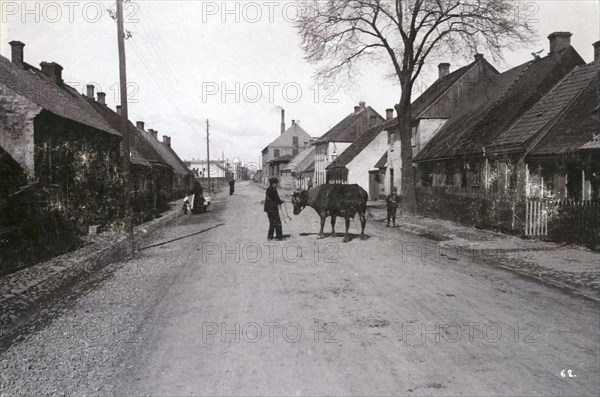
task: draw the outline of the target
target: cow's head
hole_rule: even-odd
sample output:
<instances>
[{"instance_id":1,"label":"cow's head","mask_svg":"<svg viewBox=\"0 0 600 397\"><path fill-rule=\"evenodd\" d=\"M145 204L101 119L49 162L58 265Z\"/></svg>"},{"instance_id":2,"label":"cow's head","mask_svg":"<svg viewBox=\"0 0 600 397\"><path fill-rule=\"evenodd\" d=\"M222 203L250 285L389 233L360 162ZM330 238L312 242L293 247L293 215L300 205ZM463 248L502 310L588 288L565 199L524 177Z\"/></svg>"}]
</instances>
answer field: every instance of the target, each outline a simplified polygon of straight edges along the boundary
<instances>
[{"instance_id":1,"label":"cow's head","mask_svg":"<svg viewBox=\"0 0 600 397\"><path fill-rule=\"evenodd\" d=\"M303 192L294 192L292 195L291 201L294 209L293 210L294 215L298 215L306 206L306 198L307 192L305 191L301 191Z\"/></svg>"}]
</instances>

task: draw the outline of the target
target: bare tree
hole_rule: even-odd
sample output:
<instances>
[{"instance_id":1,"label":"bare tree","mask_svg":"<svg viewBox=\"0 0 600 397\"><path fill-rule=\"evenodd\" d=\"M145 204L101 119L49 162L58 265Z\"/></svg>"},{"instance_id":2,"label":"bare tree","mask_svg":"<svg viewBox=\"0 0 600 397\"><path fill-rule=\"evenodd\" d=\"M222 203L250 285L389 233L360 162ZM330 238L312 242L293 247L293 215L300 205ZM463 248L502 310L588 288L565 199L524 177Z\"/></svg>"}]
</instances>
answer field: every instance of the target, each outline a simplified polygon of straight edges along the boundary
<instances>
[{"instance_id":1,"label":"bare tree","mask_svg":"<svg viewBox=\"0 0 600 397\"><path fill-rule=\"evenodd\" d=\"M389 60L401 89L399 101L396 105L398 131L394 134L395 140L400 140L402 165L401 188L407 210L415 212L416 203L412 162L411 93L416 80L428 58L441 53L463 55L476 53L480 47L486 47L495 59L502 59L502 51L531 40L534 30L519 15L518 3L508 0L305 0L301 5L301 11L296 24L302 39L302 46L308 61L319 65L318 73L321 78L332 79L345 70L349 77L364 58Z\"/></svg>"}]
</instances>

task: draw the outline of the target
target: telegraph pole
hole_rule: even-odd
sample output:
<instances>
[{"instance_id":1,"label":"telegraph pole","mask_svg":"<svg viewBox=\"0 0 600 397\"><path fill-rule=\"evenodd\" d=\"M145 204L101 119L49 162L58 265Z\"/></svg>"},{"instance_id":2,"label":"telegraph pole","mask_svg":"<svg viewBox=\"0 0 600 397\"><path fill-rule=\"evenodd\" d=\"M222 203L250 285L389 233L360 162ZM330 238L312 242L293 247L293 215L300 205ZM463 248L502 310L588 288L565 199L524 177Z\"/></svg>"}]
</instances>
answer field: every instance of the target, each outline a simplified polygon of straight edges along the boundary
<instances>
[{"instance_id":1,"label":"telegraph pole","mask_svg":"<svg viewBox=\"0 0 600 397\"><path fill-rule=\"evenodd\" d=\"M208 182L208 192L212 194L211 184L210 177L210 158L209 139L209 135L210 137L209 130L209 121L207 118L206 123L206 130L207 150L207 162Z\"/></svg>"},{"instance_id":2,"label":"telegraph pole","mask_svg":"<svg viewBox=\"0 0 600 397\"><path fill-rule=\"evenodd\" d=\"M126 73L126 67L125 46L124 42L125 38L123 11L123 0L116 0L116 7L118 34L118 47L119 61L120 83L121 115L121 119L122 123L121 128L122 137L123 157L122 173L124 182L124 206L126 229L130 240L132 252L134 252L134 243L132 217L130 202L131 181L130 178L130 152L128 124L127 82Z\"/></svg>"}]
</instances>

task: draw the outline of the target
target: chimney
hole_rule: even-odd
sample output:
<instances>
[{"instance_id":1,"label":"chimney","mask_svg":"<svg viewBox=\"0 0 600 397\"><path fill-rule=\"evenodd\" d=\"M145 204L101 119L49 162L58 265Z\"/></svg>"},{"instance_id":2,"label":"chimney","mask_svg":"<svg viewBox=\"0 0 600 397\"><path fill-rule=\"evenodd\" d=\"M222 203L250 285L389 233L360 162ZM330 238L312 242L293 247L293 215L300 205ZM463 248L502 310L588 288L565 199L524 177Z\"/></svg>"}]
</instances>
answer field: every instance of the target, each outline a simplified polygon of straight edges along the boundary
<instances>
[{"instance_id":1,"label":"chimney","mask_svg":"<svg viewBox=\"0 0 600 397\"><path fill-rule=\"evenodd\" d=\"M164 135L163 136L163 143L170 147L171 145L171 137Z\"/></svg>"},{"instance_id":2,"label":"chimney","mask_svg":"<svg viewBox=\"0 0 600 397\"><path fill-rule=\"evenodd\" d=\"M366 107L366 103L364 101L360 101L362 102L359 102L359 105L361 108L365 108Z\"/></svg>"},{"instance_id":3,"label":"chimney","mask_svg":"<svg viewBox=\"0 0 600 397\"><path fill-rule=\"evenodd\" d=\"M285 131L285 111L282 107L281 112L281 133L282 135Z\"/></svg>"},{"instance_id":4,"label":"chimney","mask_svg":"<svg viewBox=\"0 0 600 397\"><path fill-rule=\"evenodd\" d=\"M23 68L24 64L24 48L25 44L19 41L11 41L9 44L11 45L12 55L12 63L20 67L21 68Z\"/></svg>"},{"instance_id":5,"label":"chimney","mask_svg":"<svg viewBox=\"0 0 600 397\"><path fill-rule=\"evenodd\" d=\"M354 109L354 113L357 114L363 109L359 106L355 106Z\"/></svg>"},{"instance_id":6,"label":"chimney","mask_svg":"<svg viewBox=\"0 0 600 397\"><path fill-rule=\"evenodd\" d=\"M137 128L143 130L144 130L145 123L142 121L137 121L136 124Z\"/></svg>"},{"instance_id":7,"label":"chimney","mask_svg":"<svg viewBox=\"0 0 600 397\"><path fill-rule=\"evenodd\" d=\"M476 61L481 60L485 59L484 58L484 55L480 53L476 53L474 57Z\"/></svg>"},{"instance_id":8,"label":"chimney","mask_svg":"<svg viewBox=\"0 0 600 397\"><path fill-rule=\"evenodd\" d=\"M98 92L97 95L97 101L101 104L105 105L105 101L106 95L104 92Z\"/></svg>"},{"instance_id":9,"label":"chimney","mask_svg":"<svg viewBox=\"0 0 600 397\"><path fill-rule=\"evenodd\" d=\"M93 84L89 84L86 86L87 92L87 97L91 99L94 99L94 92L95 88Z\"/></svg>"},{"instance_id":10,"label":"chimney","mask_svg":"<svg viewBox=\"0 0 600 397\"><path fill-rule=\"evenodd\" d=\"M117 105L116 107L116 111L118 115L121 115L121 105Z\"/></svg>"},{"instance_id":11,"label":"chimney","mask_svg":"<svg viewBox=\"0 0 600 397\"><path fill-rule=\"evenodd\" d=\"M600 62L600 41L598 41L593 44L594 48L594 61L596 62Z\"/></svg>"},{"instance_id":12,"label":"chimney","mask_svg":"<svg viewBox=\"0 0 600 397\"><path fill-rule=\"evenodd\" d=\"M153 129L149 129L148 132L153 138L158 140L157 134L158 132Z\"/></svg>"},{"instance_id":13,"label":"chimney","mask_svg":"<svg viewBox=\"0 0 600 397\"><path fill-rule=\"evenodd\" d=\"M43 73L47 75L54 83L59 84L63 83L62 77L62 73L63 67L58 64L54 62L50 63L46 62L41 62L40 65Z\"/></svg>"},{"instance_id":14,"label":"chimney","mask_svg":"<svg viewBox=\"0 0 600 397\"><path fill-rule=\"evenodd\" d=\"M293 119L292 122L292 126L295 126L296 122L297 121Z\"/></svg>"},{"instance_id":15,"label":"chimney","mask_svg":"<svg viewBox=\"0 0 600 397\"><path fill-rule=\"evenodd\" d=\"M439 73L439 77L437 78L441 79L449 74L450 66L450 64L448 63L440 63L438 66Z\"/></svg>"},{"instance_id":16,"label":"chimney","mask_svg":"<svg viewBox=\"0 0 600 397\"><path fill-rule=\"evenodd\" d=\"M387 109L386 110L386 120L390 120L393 119L394 110L393 108L389 108Z\"/></svg>"},{"instance_id":17,"label":"chimney","mask_svg":"<svg viewBox=\"0 0 600 397\"><path fill-rule=\"evenodd\" d=\"M570 46L570 39L573 33L569 32L554 32L548 36L550 47L550 53L554 53L559 52L564 50Z\"/></svg>"}]
</instances>

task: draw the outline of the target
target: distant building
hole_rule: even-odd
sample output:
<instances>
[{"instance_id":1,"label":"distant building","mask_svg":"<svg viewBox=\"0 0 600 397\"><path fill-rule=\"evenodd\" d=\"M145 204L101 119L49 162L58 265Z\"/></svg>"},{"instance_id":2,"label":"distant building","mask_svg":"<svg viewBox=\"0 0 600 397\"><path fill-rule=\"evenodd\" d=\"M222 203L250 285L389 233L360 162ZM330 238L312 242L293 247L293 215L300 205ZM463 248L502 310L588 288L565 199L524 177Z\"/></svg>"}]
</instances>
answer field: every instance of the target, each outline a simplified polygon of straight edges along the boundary
<instances>
[{"instance_id":1,"label":"distant building","mask_svg":"<svg viewBox=\"0 0 600 397\"><path fill-rule=\"evenodd\" d=\"M348 115L322 136L314 141L315 151L315 162L314 166L315 170L313 184L317 186L328 183L326 168L354 142L370 128L385 121L376 111L369 106L367 107L364 102L360 102L359 106L355 106L354 112Z\"/></svg>"},{"instance_id":2,"label":"distant building","mask_svg":"<svg viewBox=\"0 0 600 397\"><path fill-rule=\"evenodd\" d=\"M285 159L289 160L302 151L310 147L311 137L299 124L296 120L292 120L292 124L286 131L285 126L285 113L283 109L281 111L281 123L280 136L273 141L262 150L262 169L263 183L267 184L270 177L279 177L279 165L285 163ZM280 159L274 162L271 161Z\"/></svg>"}]
</instances>

